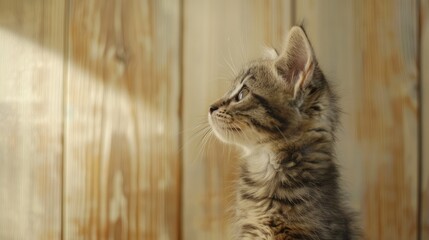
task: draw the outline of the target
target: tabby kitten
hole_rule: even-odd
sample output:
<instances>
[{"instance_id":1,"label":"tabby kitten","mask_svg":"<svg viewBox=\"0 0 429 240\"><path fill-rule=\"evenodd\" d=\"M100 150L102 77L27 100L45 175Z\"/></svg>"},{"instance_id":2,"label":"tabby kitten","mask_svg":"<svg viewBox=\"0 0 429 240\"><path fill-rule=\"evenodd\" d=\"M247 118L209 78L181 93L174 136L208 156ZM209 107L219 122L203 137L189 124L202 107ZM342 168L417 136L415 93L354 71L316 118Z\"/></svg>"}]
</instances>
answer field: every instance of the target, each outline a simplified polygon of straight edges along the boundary
<instances>
[{"instance_id":1,"label":"tabby kitten","mask_svg":"<svg viewBox=\"0 0 429 240\"><path fill-rule=\"evenodd\" d=\"M283 50L279 55L273 49L269 57L250 63L234 80L232 89L209 108L209 122L216 136L225 143L238 145L244 152L237 192L236 221L233 233L237 239L357 239L357 232L350 212L344 205L338 183L339 176L334 153L335 131L338 124L338 115L337 98L319 67L307 36L301 27L293 27L290 31Z\"/></svg>"}]
</instances>

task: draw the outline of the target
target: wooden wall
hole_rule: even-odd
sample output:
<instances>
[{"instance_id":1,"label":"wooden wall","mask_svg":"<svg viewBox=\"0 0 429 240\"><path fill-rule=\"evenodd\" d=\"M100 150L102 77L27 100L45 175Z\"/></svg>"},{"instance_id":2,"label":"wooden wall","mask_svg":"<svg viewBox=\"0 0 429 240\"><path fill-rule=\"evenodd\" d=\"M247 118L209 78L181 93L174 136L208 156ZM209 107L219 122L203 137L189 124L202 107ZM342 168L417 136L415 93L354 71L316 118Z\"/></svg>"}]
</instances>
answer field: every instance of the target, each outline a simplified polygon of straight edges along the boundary
<instances>
[{"instance_id":1,"label":"wooden wall","mask_svg":"<svg viewBox=\"0 0 429 240\"><path fill-rule=\"evenodd\" d=\"M64 161L63 209L64 239L173 239L179 235L180 187L179 173L180 169L178 146L179 142L179 110L180 86L179 53L180 49L179 28L179 1L128 1L80 0L71 2L68 11L68 43L65 98Z\"/></svg>"},{"instance_id":2,"label":"wooden wall","mask_svg":"<svg viewBox=\"0 0 429 240\"><path fill-rule=\"evenodd\" d=\"M429 0L342 1L290 0L215 0L0 0L0 239L227 239L233 200L233 183L237 176L237 152L212 138L203 137L208 106L225 92L232 76L246 61L259 56L264 45L279 47L289 28L296 23L304 23L322 69L336 85L344 112L337 147L345 188L349 194L351 206L360 212L366 239L429 239L429 63Z\"/></svg>"},{"instance_id":3,"label":"wooden wall","mask_svg":"<svg viewBox=\"0 0 429 240\"><path fill-rule=\"evenodd\" d=\"M26 239L30 237L36 239L60 239L62 225L63 153L64 146L63 141L64 128L63 124L64 76L64 59L65 21L64 17L65 1L52 0L18 1L0 0L0 239Z\"/></svg>"},{"instance_id":4,"label":"wooden wall","mask_svg":"<svg viewBox=\"0 0 429 240\"><path fill-rule=\"evenodd\" d=\"M421 157L419 165L420 177L420 219L421 223L420 227L421 239L429 239L429 0L420 0L419 4L419 58L418 60L419 64L420 94L421 114L419 119L421 128L419 136L420 140L419 144Z\"/></svg>"}]
</instances>

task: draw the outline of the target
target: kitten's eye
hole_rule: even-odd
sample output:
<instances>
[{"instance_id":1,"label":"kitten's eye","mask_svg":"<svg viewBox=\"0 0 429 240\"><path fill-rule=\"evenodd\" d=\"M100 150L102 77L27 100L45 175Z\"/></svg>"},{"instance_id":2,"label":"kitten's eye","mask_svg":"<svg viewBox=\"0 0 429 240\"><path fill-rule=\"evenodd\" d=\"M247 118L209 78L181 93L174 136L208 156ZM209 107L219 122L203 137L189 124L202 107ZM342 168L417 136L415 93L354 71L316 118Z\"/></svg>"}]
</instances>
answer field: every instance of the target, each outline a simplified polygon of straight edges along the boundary
<instances>
[{"instance_id":1,"label":"kitten's eye","mask_svg":"<svg viewBox=\"0 0 429 240\"><path fill-rule=\"evenodd\" d=\"M236 100L237 102L242 100L248 93L249 91L248 89L244 87L238 94L236 97Z\"/></svg>"}]
</instances>

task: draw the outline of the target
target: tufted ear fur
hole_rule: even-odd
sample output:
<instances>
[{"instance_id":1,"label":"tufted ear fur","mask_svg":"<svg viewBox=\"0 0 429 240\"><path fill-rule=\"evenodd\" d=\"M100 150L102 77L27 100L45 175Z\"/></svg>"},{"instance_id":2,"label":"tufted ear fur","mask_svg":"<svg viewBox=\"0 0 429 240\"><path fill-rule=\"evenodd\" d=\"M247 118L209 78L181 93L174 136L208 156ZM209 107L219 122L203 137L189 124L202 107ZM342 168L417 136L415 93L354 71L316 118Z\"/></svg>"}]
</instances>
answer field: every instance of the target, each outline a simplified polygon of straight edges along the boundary
<instances>
[{"instance_id":1,"label":"tufted ear fur","mask_svg":"<svg viewBox=\"0 0 429 240\"><path fill-rule=\"evenodd\" d=\"M278 56L278 53L276 49L275 49L267 46L263 48L263 59L271 60L275 60Z\"/></svg>"},{"instance_id":2,"label":"tufted ear fur","mask_svg":"<svg viewBox=\"0 0 429 240\"><path fill-rule=\"evenodd\" d=\"M312 79L316 64L312 48L308 39L303 29L296 26L291 29L289 33L281 54L275 64L277 71L282 77L294 90L294 97L296 97L297 93L305 88Z\"/></svg>"}]
</instances>

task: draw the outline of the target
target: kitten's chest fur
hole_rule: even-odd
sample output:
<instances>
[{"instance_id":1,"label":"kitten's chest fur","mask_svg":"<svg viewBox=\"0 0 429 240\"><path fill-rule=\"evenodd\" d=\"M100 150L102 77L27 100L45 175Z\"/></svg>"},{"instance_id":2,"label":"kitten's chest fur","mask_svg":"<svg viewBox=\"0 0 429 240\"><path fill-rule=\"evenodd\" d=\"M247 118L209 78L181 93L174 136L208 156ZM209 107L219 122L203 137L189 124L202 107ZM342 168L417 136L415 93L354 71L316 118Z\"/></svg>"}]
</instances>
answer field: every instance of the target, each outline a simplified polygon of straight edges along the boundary
<instances>
[{"instance_id":1,"label":"kitten's chest fur","mask_svg":"<svg viewBox=\"0 0 429 240\"><path fill-rule=\"evenodd\" d=\"M255 149L247 155L241 167L241 172L237 190L236 227L234 231L237 239L353 239L353 235L350 231L351 218L343 207L337 182L337 167L328 156L315 152L310 152L306 149L298 147L289 147L285 146L283 150L275 151L264 148Z\"/></svg>"}]
</instances>

